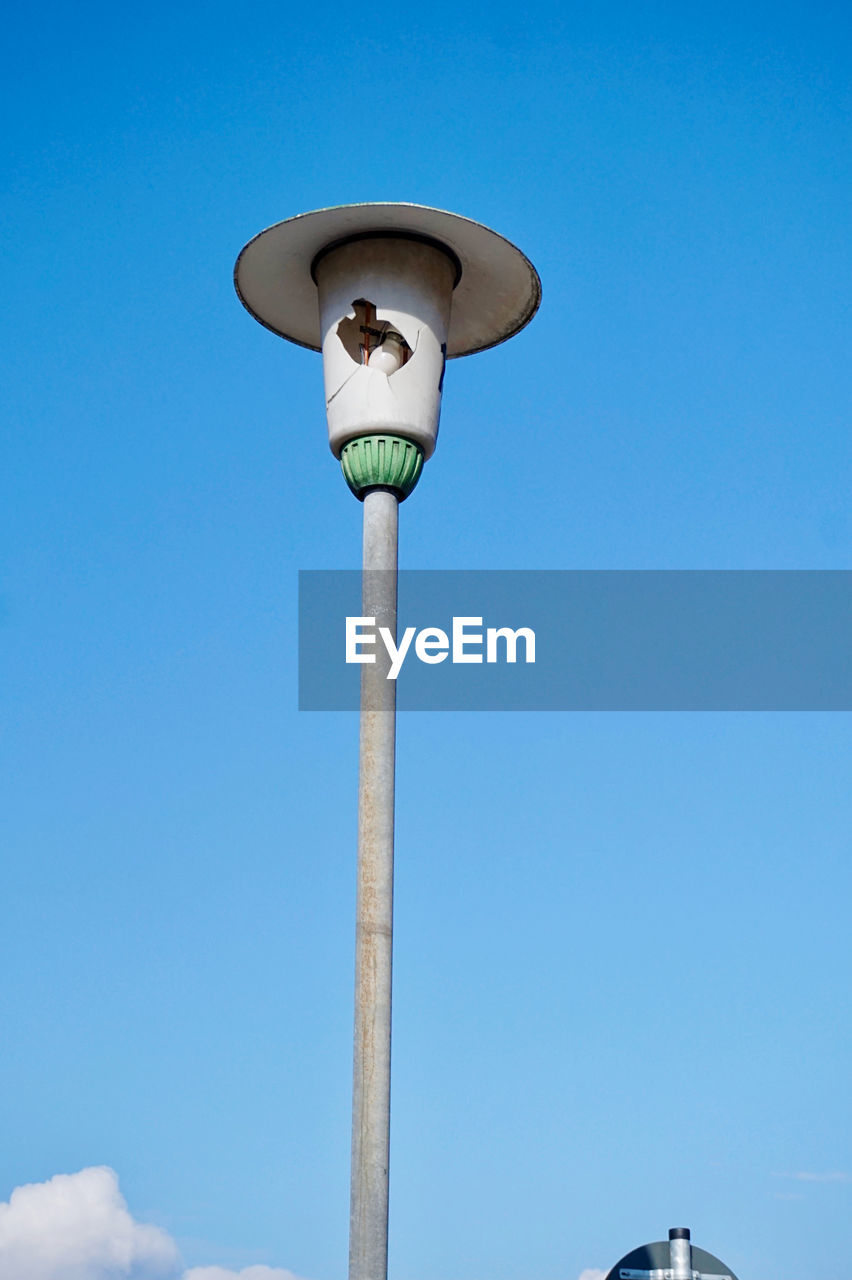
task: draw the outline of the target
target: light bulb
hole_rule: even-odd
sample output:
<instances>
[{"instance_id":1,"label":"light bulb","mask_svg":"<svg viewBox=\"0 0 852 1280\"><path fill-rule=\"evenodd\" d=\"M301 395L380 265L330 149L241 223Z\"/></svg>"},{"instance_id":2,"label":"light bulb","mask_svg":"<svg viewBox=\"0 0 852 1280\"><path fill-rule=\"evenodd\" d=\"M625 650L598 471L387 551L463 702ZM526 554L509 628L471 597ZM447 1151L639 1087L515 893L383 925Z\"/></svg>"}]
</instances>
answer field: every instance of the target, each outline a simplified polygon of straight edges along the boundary
<instances>
[{"instance_id":1,"label":"light bulb","mask_svg":"<svg viewBox=\"0 0 852 1280\"><path fill-rule=\"evenodd\" d=\"M400 340L388 333L380 346L371 351L369 358L369 369L377 370L389 376L397 371L403 363L403 349Z\"/></svg>"}]
</instances>

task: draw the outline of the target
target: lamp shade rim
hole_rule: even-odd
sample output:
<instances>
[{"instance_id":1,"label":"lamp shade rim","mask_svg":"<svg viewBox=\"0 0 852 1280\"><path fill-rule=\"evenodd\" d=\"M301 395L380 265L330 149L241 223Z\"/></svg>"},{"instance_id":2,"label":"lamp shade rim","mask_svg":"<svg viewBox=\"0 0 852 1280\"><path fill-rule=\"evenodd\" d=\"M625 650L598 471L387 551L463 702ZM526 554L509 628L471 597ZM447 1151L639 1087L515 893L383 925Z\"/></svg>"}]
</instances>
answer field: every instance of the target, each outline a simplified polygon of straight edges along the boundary
<instances>
[{"instance_id":1,"label":"lamp shade rim","mask_svg":"<svg viewBox=\"0 0 852 1280\"><path fill-rule=\"evenodd\" d=\"M484 225L454 213L410 203L366 203L332 207L301 214L268 227L247 243L239 254L234 271L235 288L243 305L267 329L296 344L319 352L321 339L317 292L311 269L318 256L337 242L392 234L431 241L445 248L459 265L447 341L447 358L454 358L488 349L512 337L532 319L541 301L541 283L533 264L513 243Z\"/></svg>"}]
</instances>

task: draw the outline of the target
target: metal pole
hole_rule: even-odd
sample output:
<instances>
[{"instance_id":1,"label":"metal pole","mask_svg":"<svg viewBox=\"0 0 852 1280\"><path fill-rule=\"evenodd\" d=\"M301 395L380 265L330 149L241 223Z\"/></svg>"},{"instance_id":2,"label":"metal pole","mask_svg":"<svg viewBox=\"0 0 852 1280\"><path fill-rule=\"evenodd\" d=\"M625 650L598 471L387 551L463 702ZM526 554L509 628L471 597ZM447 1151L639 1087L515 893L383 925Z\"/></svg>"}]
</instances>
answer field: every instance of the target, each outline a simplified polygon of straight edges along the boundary
<instances>
[{"instance_id":1,"label":"metal pole","mask_svg":"<svg viewBox=\"0 0 852 1280\"><path fill-rule=\"evenodd\" d=\"M671 1271L671 1280L693 1280L692 1249L690 1241L691 1235L690 1230L685 1228L674 1228L669 1230L669 1240Z\"/></svg>"},{"instance_id":2,"label":"metal pole","mask_svg":"<svg viewBox=\"0 0 852 1280\"><path fill-rule=\"evenodd\" d=\"M363 664L361 674L357 917L349 1280L385 1280L387 1273L391 1025L395 740L395 681L386 679L389 663L384 644L376 644L376 662ZM364 532L362 590L362 613L396 635L397 585L398 499L390 489L374 488L366 493L363 503Z\"/></svg>"}]
</instances>

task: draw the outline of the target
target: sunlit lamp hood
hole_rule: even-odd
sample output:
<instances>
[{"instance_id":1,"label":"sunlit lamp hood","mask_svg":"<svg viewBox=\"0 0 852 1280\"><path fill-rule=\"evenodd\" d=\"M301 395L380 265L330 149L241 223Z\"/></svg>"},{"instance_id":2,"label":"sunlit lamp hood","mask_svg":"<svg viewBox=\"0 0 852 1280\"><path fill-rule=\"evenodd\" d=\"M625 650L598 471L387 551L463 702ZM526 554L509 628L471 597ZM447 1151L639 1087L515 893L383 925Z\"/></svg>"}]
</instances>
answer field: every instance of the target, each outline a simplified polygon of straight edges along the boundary
<instances>
[{"instance_id":1,"label":"sunlit lamp hood","mask_svg":"<svg viewBox=\"0 0 852 1280\"><path fill-rule=\"evenodd\" d=\"M322 351L329 444L358 496L372 483L386 483L404 497L415 484L424 460L433 454L437 438L446 360L480 351L508 339L527 323L540 305L540 280L531 263L514 245L482 225L453 214L421 206L404 204L363 204L324 209L292 218L267 229L247 244L237 259L234 282L242 303L265 327L297 344ZM379 448L381 441L397 443L398 447Z\"/></svg>"}]
</instances>

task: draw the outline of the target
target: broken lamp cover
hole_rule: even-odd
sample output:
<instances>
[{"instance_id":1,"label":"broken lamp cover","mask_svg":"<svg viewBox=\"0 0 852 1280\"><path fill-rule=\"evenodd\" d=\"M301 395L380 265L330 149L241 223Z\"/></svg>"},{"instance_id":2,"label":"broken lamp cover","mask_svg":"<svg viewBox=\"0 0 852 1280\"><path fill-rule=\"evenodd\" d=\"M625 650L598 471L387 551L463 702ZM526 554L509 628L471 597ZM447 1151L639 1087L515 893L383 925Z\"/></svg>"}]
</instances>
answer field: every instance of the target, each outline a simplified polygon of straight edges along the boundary
<instances>
[{"instance_id":1,"label":"broken lamp cover","mask_svg":"<svg viewBox=\"0 0 852 1280\"><path fill-rule=\"evenodd\" d=\"M379 236L355 239L322 253L313 268L318 288L329 444L338 458L348 441L364 436L388 434L413 442L427 459L433 453L437 437L446 346L456 268L451 256L439 245L407 237Z\"/></svg>"}]
</instances>

